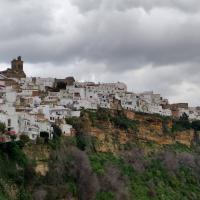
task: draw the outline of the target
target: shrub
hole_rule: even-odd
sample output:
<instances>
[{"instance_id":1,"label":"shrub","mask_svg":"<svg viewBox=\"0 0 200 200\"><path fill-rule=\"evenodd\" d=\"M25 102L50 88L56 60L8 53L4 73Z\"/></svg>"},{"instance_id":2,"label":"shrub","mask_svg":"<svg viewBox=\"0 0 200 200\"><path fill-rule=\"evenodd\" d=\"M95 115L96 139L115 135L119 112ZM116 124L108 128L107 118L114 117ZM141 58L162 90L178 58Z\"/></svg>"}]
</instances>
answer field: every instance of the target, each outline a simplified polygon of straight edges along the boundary
<instances>
[{"instance_id":1,"label":"shrub","mask_svg":"<svg viewBox=\"0 0 200 200\"><path fill-rule=\"evenodd\" d=\"M78 131L79 131L83 130L84 126L84 123L83 119L75 117L71 117L73 118L66 118L66 123L67 123L73 126L73 128L74 128Z\"/></svg>"},{"instance_id":2,"label":"shrub","mask_svg":"<svg viewBox=\"0 0 200 200\"><path fill-rule=\"evenodd\" d=\"M191 125L189 121L189 118L186 113L183 113L183 114L180 118L179 120L174 120L173 126L172 129L173 132L182 131L186 130L191 129Z\"/></svg>"},{"instance_id":3,"label":"shrub","mask_svg":"<svg viewBox=\"0 0 200 200\"><path fill-rule=\"evenodd\" d=\"M44 138L42 138L38 136L36 139L36 144L44 144Z\"/></svg>"},{"instance_id":4,"label":"shrub","mask_svg":"<svg viewBox=\"0 0 200 200\"><path fill-rule=\"evenodd\" d=\"M29 192L25 191L25 189L24 188L20 188L20 190L17 196L17 200L31 200L31 196Z\"/></svg>"},{"instance_id":5,"label":"shrub","mask_svg":"<svg viewBox=\"0 0 200 200\"><path fill-rule=\"evenodd\" d=\"M176 152L190 152L191 153L192 152L192 148L189 147L185 145L178 142L174 143L176 144L165 145L164 148L167 150L165 151L170 150Z\"/></svg>"},{"instance_id":6,"label":"shrub","mask_svg":"<svg viewBox=\"0 0 200 200\"><path fill-rule=\"evenodd\" d=\"M0 133L4 133L6 129L6 125L5 124L0 122Z\"/></svg>"},{"instance_id":7,"label":"shrub","mask_svg":"<svg viewBox=\"0 0 200 200\"><path fill-rule=\"evenodd\" d=\"M103 192L98 192L96 196L96 200L114 200L115 198L114 199L114 194L111 192L105 192L101 191Z\"/></svg>"},{"instance_id":8,"label":"shrub","mask_svg":"<svg viewBox=\"0 0 200 200\"><path fill-rule=\"evenodd\" d=\"M136 132L137 130L137 128L138 122L134 120L131 120L123 116L115 116L117 117L112 117L111 121L112 121L115 127L118 128L126 130L126 131L131 130Z\"/></svg>"},{"instance_id":9,"label":"shrub","mask_svg":"<svg viewBox=\"0 0 200 200\"><path fill-rule=\"evenodd\" d=\"M78 148L83 151L87 149L86 148L91 146L91 137L88 135L81 134L77 134L76 137L76 143Z\"/></svg>"},{"instance_id":10,"label":"shrub","mask_svg":"<svg viewBox=\"0 0 200 200\"><path fill-rule=\"evenodd\" d=\"M17 162L19 165L24 166L27 164L27 159L25 155L21 149L20 149L19 145L15 142L8 142L10 143L5 143L0 146L1 150L7 154L9 155L7 156L11 157L9 158Z\"/></svg>"},{"instance_id":11,"label":"shrub","mask_svg":"<svg viewBox=\"0 0 200 200\"><path fill-rule=\"evenodd\" d=\"M102 108L98 108L97 112L97 116L96 114L98 120L103 121L109 121L109 120L111 117L110 111L108 109Z\"/></svg>"},{"instance_id":12,"label":"shrub","mask_svg":"<svg viewBox=\"0 0 200 200\"><path fill-rule=\"evenodd\" d=\"M23 144L24 145L25 145L30 142L30 140L28 136L23 134L21 136L20 134L20 139Z\"/></svg>"}]
</instances>

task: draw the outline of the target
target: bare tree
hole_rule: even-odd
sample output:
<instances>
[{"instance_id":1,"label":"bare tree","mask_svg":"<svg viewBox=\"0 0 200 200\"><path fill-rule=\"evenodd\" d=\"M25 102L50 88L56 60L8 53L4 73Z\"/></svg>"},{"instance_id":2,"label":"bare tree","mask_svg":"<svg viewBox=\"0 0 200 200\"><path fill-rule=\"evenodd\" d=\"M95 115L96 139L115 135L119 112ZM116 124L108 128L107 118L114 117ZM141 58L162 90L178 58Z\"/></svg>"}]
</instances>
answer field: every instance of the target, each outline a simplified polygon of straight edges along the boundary
<instances>
[{"instance_id":1,"label":"bare tree","mask_svg":"<svg viewBox=\"0 0 200 200\"><path fill-rule=\"evenodd\" d=\"M106 191L110 191L114 193L115 197L116 200L121 200L121 199L125 200L129 200L130 198L128 189L127 184L128 186L128 180L122 175L120 171L117 167L112 165L108 165L105 170L105 172L104 176L100 177L99 176L101 183L101 190Z\"/></svg>"},{"instance_id":2,"label":"bare tree","mask_svg":"<svg viewBox=\"0 0 200 200\"><path fill-rule=\"evenodd\" d=\"M58 149L54 154L52 157L53 163L52 161L51 170L48 176L51 178L47 179L53 184L57 185L63 184L67 181L66 178L67 177L70 179L74 180L77 186L78 192L78 199L83 200L94 200L99 189L99 185L98 180L96 176L97 175L92 172L90 165L89 159L86 153L73 146L62 146L62 148Z\"/></svg>"},{"instance_id":3,"label":"bare tree","mask_svg":"<svg viewBox=\"0 0 200 200\"><path fill-rule=\"evenodd\" d=\"M140 173L144 172L147 165L147 162L144 157L144 153L141 149L134 147L136 148L134 148L129 151L125 151L123 154L123 156L124 160L134 168L134 170Z\"/></svg>"}]
</instances>

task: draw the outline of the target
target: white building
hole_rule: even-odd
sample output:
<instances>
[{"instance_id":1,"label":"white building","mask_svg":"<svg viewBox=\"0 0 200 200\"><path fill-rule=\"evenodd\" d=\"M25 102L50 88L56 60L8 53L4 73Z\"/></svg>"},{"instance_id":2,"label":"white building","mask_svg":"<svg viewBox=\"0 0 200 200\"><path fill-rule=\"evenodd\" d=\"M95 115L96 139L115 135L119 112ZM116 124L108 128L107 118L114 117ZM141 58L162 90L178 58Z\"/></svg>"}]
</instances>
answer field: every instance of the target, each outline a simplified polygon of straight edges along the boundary
<instances>
[{"instance_id":1,"label":"white building","mask_svg":"<svg viewBox=\"0 0 200 200\"><path fill-rule=\"evenodd\" d=\"M38 124L36 123L36 119L34 115L30 115L26 113L19 113L19 130L20 134L23 134L28 136L31 140L36 140L38 136L39 138L40 130Z\"/></svg>"},{"instance_id":2,"label":"white building","mask_svg":"<svg viewBox=\"0 0 200 200\"><path fill-rule=\"evenodd\" d=\"M14 113L2 112L1 110L0 115L0 122L5 124L7 129L7 131L12 131L16 133L17 135L19 132L18 116L16 113Z\"/></svg>"},{"instance_id":3,"label":"white building","mask_svg":"<svg viewBox=\"0 0 200 200\"><path fill-rule=\"evenodd\" d=\"M66 124L61 124L61 128L62 132L65 136L71 136L72 132L72 127L73 129L72 125Z\"/></svg>"}]
</instances>

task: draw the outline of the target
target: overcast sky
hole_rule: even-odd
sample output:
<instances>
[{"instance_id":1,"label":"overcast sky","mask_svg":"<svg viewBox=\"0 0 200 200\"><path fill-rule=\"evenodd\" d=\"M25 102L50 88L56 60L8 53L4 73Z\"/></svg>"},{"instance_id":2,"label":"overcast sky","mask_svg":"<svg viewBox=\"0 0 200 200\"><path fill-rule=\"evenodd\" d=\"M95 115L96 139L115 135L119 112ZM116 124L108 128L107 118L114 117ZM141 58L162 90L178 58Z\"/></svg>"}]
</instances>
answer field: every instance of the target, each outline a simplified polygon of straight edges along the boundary
<instances>
[{"instance_id":1,"label":"overcast sky","mask_svg":"<svg viewBox=\"0 0 200 200\"><path fill-rule=\"evenodd\" d=\"M200 105L200 69L199 65L200 61L200 0L195 0L86 0L0 0L0 65L2 70L10 66L10 60L20 54L25 62L24 69L28 76L53 77L65 77L73 75L77 80L84 81L109 82L124 81L128 86L129 90L136 92L152 90L169 98L171 102L188 102L192 105Z\"/></svg>"}]
</instances>

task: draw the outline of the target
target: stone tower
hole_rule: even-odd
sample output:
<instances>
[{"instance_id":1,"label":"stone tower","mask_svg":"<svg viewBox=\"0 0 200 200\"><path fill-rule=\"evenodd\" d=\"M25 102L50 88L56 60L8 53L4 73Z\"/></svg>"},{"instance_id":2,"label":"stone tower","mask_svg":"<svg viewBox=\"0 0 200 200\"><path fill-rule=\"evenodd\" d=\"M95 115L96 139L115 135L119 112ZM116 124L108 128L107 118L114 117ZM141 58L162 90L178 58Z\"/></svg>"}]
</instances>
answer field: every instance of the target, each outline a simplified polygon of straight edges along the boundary
<instances>
[{"instance_id":1,"label":"stone tower","mask_svg":"<svg viewBox=\"0 0 200 200\"><path fill-rule=\"evenodd\" d=\"M21 57L20 55L17 59L13 59L11 62L11 69L15 71L20 71L18 72L23 71L23 60L22 62Z\"/></svg>"},{"instance_id":2,"label":"stone tower","mask_svg":"<svg viewBox=\"0 0 200 200\"><path fill-rule=\"evenodd\" d=\"M19 79L27 77L26 76L26 75L23 70L23 62L21 58L21 57L20 55L17 59L13 59L11 62L11 68L6 69L8 70L2 71L0 73L1 74L7 77L8 78L15 78Z\"/></svg>"}]
</instances>

